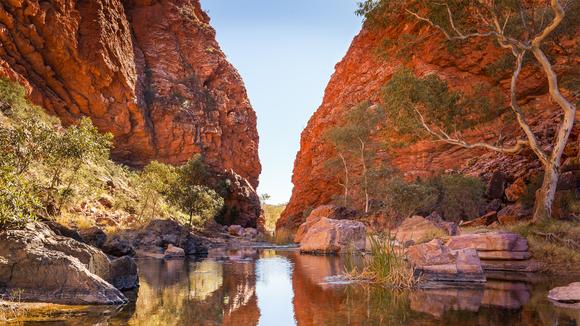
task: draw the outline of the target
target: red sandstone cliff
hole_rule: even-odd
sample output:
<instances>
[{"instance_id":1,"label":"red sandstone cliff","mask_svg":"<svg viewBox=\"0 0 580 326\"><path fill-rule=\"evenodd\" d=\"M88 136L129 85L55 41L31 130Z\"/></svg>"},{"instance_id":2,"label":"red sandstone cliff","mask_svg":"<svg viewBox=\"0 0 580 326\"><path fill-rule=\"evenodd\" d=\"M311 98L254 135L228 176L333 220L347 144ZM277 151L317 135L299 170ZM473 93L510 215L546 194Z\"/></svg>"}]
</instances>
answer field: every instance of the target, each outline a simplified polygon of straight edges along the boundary
<instances>
[{"instance_id":1,"label":"red sandstone cliff","mask_svg":"<svg viewBox=\"0 0 580 326\"><path fill-rule=\"evenodd\" d=\"M65 0L2 0L0 4L0 77L6 76L23 84L29 89L32 100L60 118L67 125L84 116L89 116L101 131L111 132L115 136L114 159L133 166L143 166L153 159L169 163L183 163L197 153L202 153L207 163L218 171L231 170L247 180L252 188L256 189L261 168L258 156L258 136L256 126L256 116L249 102L243 82L234 67L228 63L215 38L215 31L209 24L209 17L201 9L199 0L97 0L87 1Z\"/></svg>"},{"instance_id":2,"label":"red sandstone cliff","mask_svg":"<svg viewBox=\"0 0 580 326\"><path fill-rule=\"evenodd\" d=\"M469 44L450 50L438 32L413 20L400 17L399 23L383 28L370 28L365 25L359 35L354 39L348 52L341 62L336 65L335 71L326 90L322 104L311 118L301 136L301 146L296 158L292 180L294 187L291 199L277 224L277 228L286 228L294 231L306 218L304 213L319 205L331 202L334 196L342 192L335 175L329 172L324 162L335 154L333 148L324 141L323 134L330 127L340 122L346 110L366 100L380 104L381 89L402 64L410 68L419 76L434 72L448 82L452 88L468 92L479 82L492 87L500 87L504 96L509 86L510 69L504 69L493 75L486 68L496 65L505 53L490 42L473 41ZM468 173L486 177L496 169L501 169L512 178L539 166L528 152L509 157L483 151L469 150L430 141L423 141L411 146L395 150L391 155L391 164L400 169L408 178L427 175L447 169L458 169ZM535 68L527 68L522 72L518 95L529 111L532 126L542 139L550 139L554 134L554 127L558 118L558 111L547 96L547 82L544 75ZM479 126L467 136L493 142L501 129L504 136L520 135L519 128L513 124L505 124L498 119L491 123ZM567 56L557 49L553 49L551 57L556 58L555 69L563 76L579 76L578 65L580 58ZM404 38L406 34L417 35L419 42L412 44ZM564 41L566 48L575 49L575 41L569 39ZM564 89L569 97L572 91ZM571 142L575 141L577 136L573 135ZM391 45L384 48L385 41Z\"/></svg>"},{"instance_id":3,"label":"red sandstone cliff","mask_svg":"<svg viewBox=\"0 0 580 326\"><path fill-rule=\"evenodd\" d=\"M208 163L222 169L232 169L256 187L261 168L258 157L258 137L256 129L256 117L249 103L243 83L235 68L228 63L215 38L215 32L209 24L209 17L202 11L198 0L125 0L65 1L8 0L0 2L0 73L28 81L32 91L32 99L68 124L83 116L90 116L98 127L115 135L114 158L132 165L142 165L153 159L171 163L183 163L195 153L203 153Z\"/></svg>"}]
</instances>

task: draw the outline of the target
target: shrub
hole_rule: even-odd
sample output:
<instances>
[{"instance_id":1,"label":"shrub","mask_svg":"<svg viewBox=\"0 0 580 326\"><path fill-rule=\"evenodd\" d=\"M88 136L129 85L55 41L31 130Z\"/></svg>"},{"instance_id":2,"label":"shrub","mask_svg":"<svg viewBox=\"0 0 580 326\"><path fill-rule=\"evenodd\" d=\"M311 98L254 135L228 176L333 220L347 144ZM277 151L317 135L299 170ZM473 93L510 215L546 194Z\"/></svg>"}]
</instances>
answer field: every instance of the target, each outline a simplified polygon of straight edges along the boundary
<instances>
[{"instance_id":1,"label":"shrub","mask_svg":"<svg viewBox=\"0 0 580 326\"><path fill-rule=\"evenodd\" d=\"M386 196L385 204L401 217L409 217L417 213L424 212L428 212L434 208L438 197L437 188L433 187L426 183L418 182L409 183L400 178L394 178L387 186L387 198Z\"/></svg>"},{"instance_id":2,"label":"shrub","mask_svg":"<svg viewBox=\"0 0 580 326\"><path fill-rule=\"evenodd\" d=\"M438 189L439 195L436 210L441 213L444 219L451 221L459 222L463 219L472 219L479 216L479 212L484 200L485 187L483 183L480 179L460 174L450 174L446 175L441 175L428 180L429 184Z\"/></svg>"},{"instance_id":3,"label":"shrub","mask_svg":"<svg viewBox=\"0 0 580 326\"><path fill-rule=\"evenodd\" d=\"M4 228L8 226L18 226L26 223L35 220L41 209L40 201L33 190L31 185L24 178L13 173L5 168L0 168L0 228Z\"/></svg>"},{"instance_id":4,"label":"shrub","mask_svg":"<svg viewBox=\"0 0 580 326\"><path fill-rule=\"evenodd\" d=\"M189 224L192 225L194 215L198 217L200 226L205 225L210 220L214 218L223 209L224 203L224 199L213 190L205 186L185 184L181 183L175 185L170 196L171 201L188 214L189 218Z\"/></svg>"}]
</instances>

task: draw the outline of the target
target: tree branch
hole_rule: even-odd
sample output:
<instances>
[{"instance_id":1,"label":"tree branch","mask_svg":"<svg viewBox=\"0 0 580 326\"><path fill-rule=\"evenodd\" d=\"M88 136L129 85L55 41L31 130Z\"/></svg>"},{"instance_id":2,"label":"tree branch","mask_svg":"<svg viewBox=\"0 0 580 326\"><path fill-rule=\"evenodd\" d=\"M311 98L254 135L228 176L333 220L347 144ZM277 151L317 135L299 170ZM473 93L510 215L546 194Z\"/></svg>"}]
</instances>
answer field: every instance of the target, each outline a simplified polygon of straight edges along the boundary
<instances>
[{"instance_id":1,"label":"tree branch","mask_svg":"<svg viewBox=\"0 0 580 326\"><path fill-rule=\"evenodd\" d=\"M460 139L451 137L446 133L442 131L440 132L434 131L427 123L424 117L419 110L415 109L415 111L418 115L421 121L421 123L424 129L433 136L446 143L459 146L467 149L484 148L498 152L509 154L515 154L521 151L523 147L529 144L527 140L517 140L515 145L510 147L502 147L480 142L474 143L468 143Z\"/></svg>"},{"instance_id":2,"label":"tree branch","mask_svg":"<svg viewBox=\"0 0 580 326\"><path fill-rule=\"evenodd\" d=\"M536 137L531 128L527 122L524 114L519 105L517 101L517 81L521 72L525 51L516 54L516 65L512 76L510 90L510 105L512 109L516 116L518 123L524 132L528 140L530 148L531 148L543 164L547 164L548 160L546 153L541 149L539 145Z\"/></svg>"}]
</instances>

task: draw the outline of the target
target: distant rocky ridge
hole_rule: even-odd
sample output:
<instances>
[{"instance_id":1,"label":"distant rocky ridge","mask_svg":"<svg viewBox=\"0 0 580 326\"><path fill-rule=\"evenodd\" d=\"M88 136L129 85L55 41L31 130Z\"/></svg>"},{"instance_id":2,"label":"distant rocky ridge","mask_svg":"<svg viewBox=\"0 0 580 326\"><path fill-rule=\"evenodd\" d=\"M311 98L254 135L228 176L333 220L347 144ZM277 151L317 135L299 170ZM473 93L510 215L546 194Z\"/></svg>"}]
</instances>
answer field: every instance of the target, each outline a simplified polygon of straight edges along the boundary
<instances>
[{"instance_id":1,"label":"distant rocky ridge","mask_svg":"<svg viewBox=\"0 0 580 326\"><path fill-rule=\"evenodd\" d=\"M33 101L61 119L65 125L71 124L81 117L88 116L101 131L114 133L115 144L112 154L114 159L132 166L142 166L153 160L176 164L183 163L199 152L203 154L204 160L213 170L240 176L251 186L249 192L255 192L261 170L258 154L258 138L255 113L250 105L242 79L236 70L226 59L215 38L215 31L209 24L209 17L201 8L199 0L124 0L66 1L10 0L0 2L0 77L6 77L25 85ZM256 215L257 194L250 194L248 204L240 205L239 210L252 205L241 215Z\"/></svg>"}]
</instances>

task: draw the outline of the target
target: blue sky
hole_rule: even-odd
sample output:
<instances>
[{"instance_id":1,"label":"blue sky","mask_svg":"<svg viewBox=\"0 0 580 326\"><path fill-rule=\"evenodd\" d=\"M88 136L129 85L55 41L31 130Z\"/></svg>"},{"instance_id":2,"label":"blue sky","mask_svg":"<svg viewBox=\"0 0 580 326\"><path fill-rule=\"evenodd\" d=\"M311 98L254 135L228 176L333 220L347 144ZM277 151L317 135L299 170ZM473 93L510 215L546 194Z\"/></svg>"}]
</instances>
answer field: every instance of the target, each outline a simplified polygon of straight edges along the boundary
<instances>
[{"instance_id":1,"label":"blue sky","mask_svg":"<svg viewBox=\"0 0 580 326\"><path fill-rule=\"evenodd\" d=\"M321 103L324 91L336 64L345 54L353 38L360 31L361 19L355 15L357 0L202 0L202 7L209 12L212 26L216 29L218 41L229 60L238 70L244 80L252 104L257 114L260 139L260 157L263 167L258 192L272 195L270 203L283 203L289 200L292 188L291 179L294 160L299 147L300 135L311 115Z\"/></svg>"}]
</instances>

